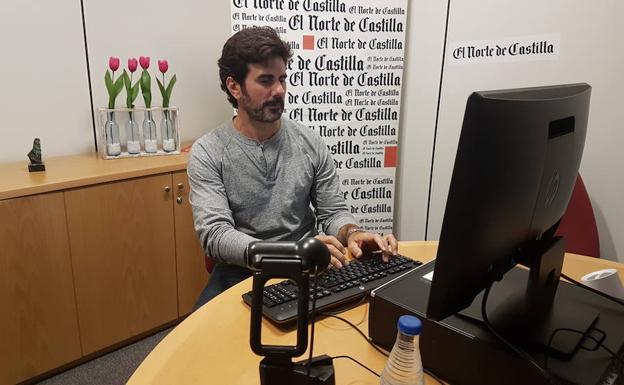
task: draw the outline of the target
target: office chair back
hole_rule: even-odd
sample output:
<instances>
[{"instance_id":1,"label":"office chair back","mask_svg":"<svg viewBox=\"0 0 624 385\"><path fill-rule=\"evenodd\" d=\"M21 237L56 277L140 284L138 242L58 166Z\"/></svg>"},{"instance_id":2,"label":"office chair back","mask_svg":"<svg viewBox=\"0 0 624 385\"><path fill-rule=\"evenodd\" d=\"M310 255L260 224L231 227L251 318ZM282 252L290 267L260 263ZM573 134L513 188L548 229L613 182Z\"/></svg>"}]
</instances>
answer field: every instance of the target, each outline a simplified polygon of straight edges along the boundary
<instances>
[{"instance_id":1,"label":"office chair back","mask_svg":"<svg viewBox=\"0 0 624 385\"><path fill-rule=\"evenodd\" d=\"M209 274L212 274L214 268L216 264L215 259L208 255L205 255L205 263L206 269Z\"/></svg>"},{"instance_id":2,"label":"office chair back","mask_svg":"<svg viewBox=\"0 0 624 385\"><path fill-rule=\"evenodd\" d=\"M577 178L569 204L557 230L556 235L564 236L566 239L566 252L596 257L600 258L600 250L598 232L594 214L590 199L580 174Z\"/></svg>"}]
</instances>

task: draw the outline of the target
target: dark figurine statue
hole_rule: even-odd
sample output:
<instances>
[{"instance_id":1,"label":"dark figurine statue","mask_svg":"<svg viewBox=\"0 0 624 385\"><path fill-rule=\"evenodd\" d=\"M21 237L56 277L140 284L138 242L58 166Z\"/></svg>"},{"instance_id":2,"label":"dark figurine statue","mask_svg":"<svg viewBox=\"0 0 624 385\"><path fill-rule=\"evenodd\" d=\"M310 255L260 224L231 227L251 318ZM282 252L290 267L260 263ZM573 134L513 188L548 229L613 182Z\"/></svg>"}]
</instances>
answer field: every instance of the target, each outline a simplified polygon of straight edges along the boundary
<instances>
[{"instance_id":1,"label":"dark figurine statue","mask_svg":"<svg viewBox=\"0 0 624 385\"><path fill-rule=\"evenodd\" d=\"M27 155L30 161L30 163L28 166L30 172L37 171L45 171L45 166L42 160L42 156L40 140L39 138L35 138L33 142L33 147Z\"/></svg>"},{"instance_id":2,"label":"dark figurine statue","mask_svg":"<svg viewBox=\"0 0 624 385\"><path fill-rule=\"evenodd\" d=\"M38 164L42 163L41 150L40 140L39 138L35 138L33 144L33 146L31 150L27 155L30 160L32 164Z\"/></svg>"}]
</instances>

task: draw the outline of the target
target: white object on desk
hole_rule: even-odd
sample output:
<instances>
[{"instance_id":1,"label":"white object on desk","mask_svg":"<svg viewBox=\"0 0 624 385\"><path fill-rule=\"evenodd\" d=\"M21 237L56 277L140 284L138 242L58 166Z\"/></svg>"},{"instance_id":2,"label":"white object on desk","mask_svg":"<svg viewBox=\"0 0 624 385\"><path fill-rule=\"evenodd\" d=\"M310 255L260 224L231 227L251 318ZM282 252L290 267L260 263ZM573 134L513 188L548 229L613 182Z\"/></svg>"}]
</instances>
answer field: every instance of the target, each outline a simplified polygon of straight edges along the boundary
<instances>
[{"instance_id":1,"label":"white object on desk","mask_svg":"<svg viewBox=\"0 0 624 385\"><path fill-rule=\"evenodd\" d=\"M588 286L612 296L620 299L624 299L624 290L620 278L616 269L604 269L587 274L581 278L581 282Z\"/></svg>"}]
</instances>

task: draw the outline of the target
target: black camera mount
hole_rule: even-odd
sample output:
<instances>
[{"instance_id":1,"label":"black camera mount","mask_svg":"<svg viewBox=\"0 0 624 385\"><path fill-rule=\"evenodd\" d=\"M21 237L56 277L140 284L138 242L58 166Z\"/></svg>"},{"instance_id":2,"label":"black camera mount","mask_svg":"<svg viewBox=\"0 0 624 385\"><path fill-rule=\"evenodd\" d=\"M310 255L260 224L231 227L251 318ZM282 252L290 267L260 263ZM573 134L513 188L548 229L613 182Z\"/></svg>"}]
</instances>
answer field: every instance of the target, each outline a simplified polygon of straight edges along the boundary
<instances>
[{"instance_id":1,"label":"black camera mount","mask_svg":"<svg viewBox=\"0 0 624 385\"><path fill-rule=\"evenodd\" d=\"M261 385L302 384L335 385L334 369L331 357L325 355L297 362L292 362L292 358L304 354L307 348L308 330L309 284L310 274L318 274L328 267L330 259L329 251L323 242L314 238L307 238L297 242L276 242L258 241L250 243L246 251L246 262L248 267L254 271L251 310L250 343L253 352L264 357L260 363L260 373ZM279 345L262 345L261 340L261 329L263 298L263 290L267 281L274 278L290 279L296 283L298 289L297 346Z\"/></svg>"}]
</instances>

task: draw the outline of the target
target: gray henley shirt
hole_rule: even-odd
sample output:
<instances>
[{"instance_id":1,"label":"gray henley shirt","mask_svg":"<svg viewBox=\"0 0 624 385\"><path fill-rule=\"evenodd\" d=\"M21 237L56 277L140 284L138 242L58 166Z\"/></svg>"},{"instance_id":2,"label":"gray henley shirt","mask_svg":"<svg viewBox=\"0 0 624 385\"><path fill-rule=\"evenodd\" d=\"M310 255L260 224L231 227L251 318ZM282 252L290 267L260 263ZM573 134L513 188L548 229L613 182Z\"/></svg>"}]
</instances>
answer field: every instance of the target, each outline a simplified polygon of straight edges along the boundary
<instances>
[{"instance_id":1,"label":"gray henley shirt","mask_svg":"<svg viewBox=\"0 0 624 385\"><path fill-rule=\"evenodd\" d=\"M350 213L340 189L338 176L330 153L322 138L311 129L282 116L280 130L271 138L263 142L246 137L238 132L230 121L198 139L192 146L188 167L188 174L191 187L190 195L195 227L206 254L219 261L244 266L244 251L249 242L256 240L285 241L294 241L317 234L316 225L317 219L326 234L336 236L343 225L357 222Z\"/></svg>"}]
</instances>

